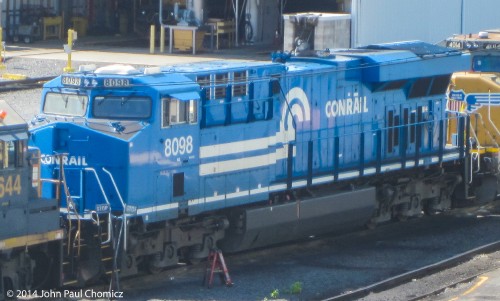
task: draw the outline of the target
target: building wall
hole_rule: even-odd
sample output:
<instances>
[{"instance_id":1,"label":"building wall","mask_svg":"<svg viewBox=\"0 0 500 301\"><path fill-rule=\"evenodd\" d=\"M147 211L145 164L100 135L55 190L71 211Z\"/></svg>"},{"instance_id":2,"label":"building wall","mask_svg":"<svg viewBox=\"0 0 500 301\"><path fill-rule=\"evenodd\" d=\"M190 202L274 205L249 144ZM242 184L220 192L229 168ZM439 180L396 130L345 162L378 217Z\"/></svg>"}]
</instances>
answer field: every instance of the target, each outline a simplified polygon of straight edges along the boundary
<instances>
[{"instance_id":1,"label":"building wall","mask_svg":"<svg viewBox=\"0 0 500 301\"><path fill-rule=\"evenodd\" d=\"M482 30L493 29L500 28L500 0L464 0L464 12L465 10L464 27L463 34L476 33Z\"/></svg>"},{"instance_id":2,"label":"building wall","mask_svg":"<svg viewBox=\"0 0 500 301\"><path fill-rule=\"evenodd\" d=\"M467 33L474 33L482 30L500 27L500 0L494 0L374 0L352 0L353 35L351 45L356 46L394 41L411 40L422 40L427 42L436 43L454 34Z\"/></svg>"},{"instance_id":3,"label":"building wall","mask_svg":"<svg viewBox=\"0 0 500 301\"><path fill-rule=\"evenodd\" d=\"M252 0L248 0L245 14L241 17L244 18L247 13L250 17L250 23L252 27L253 35L252 39L248 42L259 44L272 44L276 36L276 31L280 31L280 9L279 4L275 1Z\"/></svg>"}]
</instances>

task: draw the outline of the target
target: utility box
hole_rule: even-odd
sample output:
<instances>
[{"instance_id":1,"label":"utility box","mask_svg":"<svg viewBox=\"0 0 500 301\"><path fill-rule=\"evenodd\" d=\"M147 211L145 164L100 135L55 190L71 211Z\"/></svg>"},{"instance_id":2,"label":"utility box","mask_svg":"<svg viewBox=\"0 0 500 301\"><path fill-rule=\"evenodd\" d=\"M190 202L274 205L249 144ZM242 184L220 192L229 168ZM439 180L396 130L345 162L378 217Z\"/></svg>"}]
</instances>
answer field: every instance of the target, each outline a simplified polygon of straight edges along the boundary
<instances>
[{"instance_id":1,"label":"utility box","mask_svg":"<svg viewBox=\"0 0 500 301\"><path fill-rule=\"evenodd\" d=\"M193 34L195 34L195 46L197 50L202 49L203 44L203 40L206 32L201 30L191 31L193 30L173 29L173 47L178 50L184 51L188 50L192 50L193 44Z\"/></svg>"},{"instance_id":2,"label":"utility box","mask_svg":"<svg viewBox=\"0 0 500 301\"><path fill-rule=\"evenodd\" d=\"M284 21L284 40L283 51L294 51L299 52L309 50L317 50L345 48L349 48L351 39L351 15L338 13L302 13L283 15Z\"/></svg>"},{"instance_id":3,"label":"utility box","mask_svg":"<svg viewBox=\"0 0 500 301\"><path fill-rule=\"evenodd\" d=\"M81 17L74 17L70 19L73 25L73 29L77 32L80 37L83 37L87 35L88 26L88 22L87 18Z\"/></svg>"}]
</instances>

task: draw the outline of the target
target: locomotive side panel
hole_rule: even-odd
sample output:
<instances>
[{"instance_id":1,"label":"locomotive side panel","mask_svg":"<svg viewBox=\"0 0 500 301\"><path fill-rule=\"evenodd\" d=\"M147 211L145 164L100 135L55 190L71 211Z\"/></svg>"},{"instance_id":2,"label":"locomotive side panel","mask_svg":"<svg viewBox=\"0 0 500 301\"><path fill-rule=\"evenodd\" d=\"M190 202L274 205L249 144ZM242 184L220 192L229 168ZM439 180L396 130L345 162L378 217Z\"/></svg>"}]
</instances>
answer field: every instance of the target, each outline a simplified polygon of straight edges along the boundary
<instances>
[{"instance_id":1,"label":"locomotive side panel","mask_svg":"<svg viewBox=\"0 0 500 301\"><path fill-rule=\"evenodd\" d=\"M156 211L166 211L171 212L168 216L164 214L156 220L175 218L180 211L187 210L189 200L197 198L200 193L199 186L199 175L198 171L200 159L199 152L200 139L199 124L199 115L200 97L198 93L190 92L185 92L161 94L159 98L161 102L158 107L158 122L151 127L159 128L158 134L151 138L151 144L159 146L152 163L157 165L156 178L156 184L159 189L155 191L156 195ZM157 210L161 207L165 210Z\"/></svg>"},{"instance_id":2,"label":"locomotive side panel","mask_svg":"<svg viewBox=\"0 0 500 301\"><path fill-rule=\"evenodd\" d=\"M270 188L270 184L275 178L275 165L277 160L276 139L275 103L280 91L276 87L273 77L277 74L268 66L257 68L251 68L240 70L219 70L213 74L197 76L198 83L207 85L202 92L202 106L201 123L200 164L199 171L201 192L199 198L191 201L190 214L196 214L201 211L232 207L267 199ZM200 82L200 78L205 81L210 79L210 85L205 82Z\"/></svg>"}]
</instances>

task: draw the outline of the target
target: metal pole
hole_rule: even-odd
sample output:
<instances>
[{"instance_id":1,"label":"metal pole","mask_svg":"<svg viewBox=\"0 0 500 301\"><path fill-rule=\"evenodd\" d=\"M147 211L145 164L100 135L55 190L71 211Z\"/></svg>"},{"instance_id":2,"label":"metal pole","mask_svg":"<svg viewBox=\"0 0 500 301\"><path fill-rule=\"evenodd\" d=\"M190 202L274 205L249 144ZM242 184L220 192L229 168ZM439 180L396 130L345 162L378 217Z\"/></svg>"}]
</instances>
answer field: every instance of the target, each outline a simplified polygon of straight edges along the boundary
<instances>
[{"instance_id":1,"label":"metal pole","mask_svg":"<svg viewBox=\"0 0 500 301\"><path fill-rule=\"evenodd\" d=\"M150 28L150 54L154 54L155 42L155 25L151 25Z\"/></svg>"},{"instance_id":2,"label":"metal pole","mask_svg":"<svg viewBox=\"0 0 500 301\"><path fill-rule=\"evenodd\" d=\"M3 14L3 0L0 0L0 27L4 27L3 22L2 24L3 18L2 19Z\"/></svg>"},{"instance_id":3,"label":"metal pole","mask_svg":"<svg viewBox=\"0 0 500 301\"><path fill-rule=\"evenodd\" d=\"M75 30L69 29L68 30L68 43L69 44L65 45L65 50L68 56L68 60L67 65L63 70L63 72L73 72L74 70L72 67L71 56L73 40L74 40L74 33L76 36L76 32L73 31Z\"/></svg>"},{"instance_id":4,"label":"metal pole","mask_svg":"<svg viewBox=\"0 0 500 301\"><path fill-rule=\"evenodd\" d=\"M236 25L235 32L235 47L239 47L239 13L238 15L239 9L239 2L238 0L234 0L232 1L233 7L233 9L235 17L235 27Z\"/></svg>"},{"instance_id":5,"label":"metal pole","mask_svg":"<svg viewBox=\"0 0 500 301\"><path fill-rule=\"evenodd\" d=\"M461 3L461 14L460 18L461 34L465 34L465 24L464 20L465 4L465 0L462 0Z\"/></svg>"},{"instance_id":6,"label":"metal pole","mask_svg":"<svg viewBox=\"0 0 500 301\"><path fill-rule=\"evenodd\" d=\"M160 25L161 26L160 29L160 53L164 53L165 36L165 30L164 26Z\"/></svg>"},{"instance_id":7,"label":"metal pole","mask_svg":"<svg viewBox=\"0 0 500 301\"><path fill-rule=\"evenodd\" d=\"M361 11L361 5L360 0L353 0L352 4L351 5L351 39L350 43L351 43L350 47L358 47L359 37L358 33L359 23Z\"/></svg>"},{"instance_id":8,"label":"metal pole","mask_svg":"<svg viewBox=\"0 0 500 301\"><path fill-rule=\"evenodd\" d=\"M0 25L0 70L3 69L7 68L6 67L4 64L5 58L5 43L3 40L3 29ZM0 6L1 4L1 0L0 1ZM1 16L1 11L0 14Z\"/></svg>"},{"instance_id":9,"label":"metal pole","mask_svg":"<svg viewBox=\"0 0 500 301\"><path fill-rule=\"evenodd\" d=\"M280 0L280 31L280 35L281 39L284 39L284 18L283 20L284 5L283 0Z\"/></svg>"},{"instance_id":10,"label":"metal pole","mask_svg":"<svg viewBox=\"0 0 500 301\"><path fill-rule=\"evenodd\" d=\"M239 9L239 0L236 0L236 31L235 35L236 35L235 39L235 43L236 47L239 47L239 13L238 15Z\"/></svg>"}]
</instances>

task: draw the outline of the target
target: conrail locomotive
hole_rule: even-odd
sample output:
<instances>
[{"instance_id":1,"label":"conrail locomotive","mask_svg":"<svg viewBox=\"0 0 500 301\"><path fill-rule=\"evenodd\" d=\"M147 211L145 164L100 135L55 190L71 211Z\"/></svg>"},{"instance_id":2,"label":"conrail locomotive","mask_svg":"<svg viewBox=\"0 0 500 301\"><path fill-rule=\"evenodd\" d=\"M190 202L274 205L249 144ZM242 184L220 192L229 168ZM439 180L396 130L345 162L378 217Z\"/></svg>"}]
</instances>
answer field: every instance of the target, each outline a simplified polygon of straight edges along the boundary
<instances>
[{"instance_id":1,"label":"conrail locomotive","mask_svg":"<svg viewBox=\"0 0 500 301\"><path fill-rule=\"evenodd\" d=\"M470 67L470 56L455 50L415 41L375 45L355 49L315 52L308 56L292 56L287 53L274 53L272 62L239 62L221 61L137 69L131 66L115 65L103 67L81 66L79 72L64 74L45 84L42 93L41 112L32 122L30 144L41 149L41 177L52 180L41 188L42 197L59 200L64 237L62 274L65 285L83 285L107 274L132 275L145 268L153 272L180 262L206 258L211 249L219 248L226 252L234 252L325 233L345 231L359 227L433 213L478 202L494 201L497 193L498 153L473 154L469 115L447 111L446 91L452 73ZM448 124L453 120L457 125L452 132Z\"/></svg>"}]
</instances>

